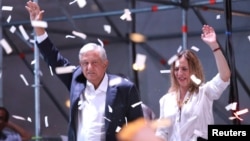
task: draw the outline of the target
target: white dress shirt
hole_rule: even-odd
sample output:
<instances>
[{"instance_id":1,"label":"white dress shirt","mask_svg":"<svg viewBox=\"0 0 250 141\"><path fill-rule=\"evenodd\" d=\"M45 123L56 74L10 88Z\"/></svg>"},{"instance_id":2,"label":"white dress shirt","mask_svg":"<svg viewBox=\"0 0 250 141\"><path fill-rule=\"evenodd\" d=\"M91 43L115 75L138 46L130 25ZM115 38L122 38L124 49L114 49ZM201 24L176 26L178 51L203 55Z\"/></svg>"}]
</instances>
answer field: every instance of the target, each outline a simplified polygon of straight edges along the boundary
<instances>
[{"instance_id":1,"label":"white dress shirt","mask_svg":"<svg viewBox=\"0 0 250 141\"><path fill-rule=\"evenodd\" d=\"M213 109L212 105L214 100L219 99L223 92L229 84L230 81L224 82L220 77L218 73L212 80L206 83L199 87L199 92L191 95L187 93L183 101L186 101L180 109L177 103L178 94L174 92L165 94L160 100L160 118L167 118L171 120L171 127L161 128L157 130L156 135L168 141L196 141L197 137L199 136L206 139L208 138L208 124L214 124Z\"/></svg>"},{"instance_id":2,"label":"white dress shirt","mask_svg":"<svg viewBox=\"0 0 250 141\"><path fill-rule=\"evenodd\" d=\"M106 73L99 87L95 90L94 86L88 80L87 83L86 88L84 94L85 95L81 95L79 103L78 114L77 141L105 141L105 136L104 127L105 129L104 119L105 105L106 95L108 84L108 78Z\"/></svg>"}]
</instances>

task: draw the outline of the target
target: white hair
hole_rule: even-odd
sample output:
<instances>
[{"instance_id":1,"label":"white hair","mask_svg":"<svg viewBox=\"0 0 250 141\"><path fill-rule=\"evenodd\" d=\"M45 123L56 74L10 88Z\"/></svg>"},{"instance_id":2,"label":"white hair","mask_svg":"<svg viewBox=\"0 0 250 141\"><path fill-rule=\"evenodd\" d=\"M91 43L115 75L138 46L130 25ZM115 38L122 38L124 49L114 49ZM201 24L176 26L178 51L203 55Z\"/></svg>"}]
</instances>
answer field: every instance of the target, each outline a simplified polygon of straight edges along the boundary
<instances>
[{"instance_id":1,"label":"white hair","mask_svg":"<svg viewBox=\"0 0 250 141\"><path fill-rule=\"evenodd\" d=\"M79 54L79 61L81 58L81 56L90 51L96 50L97 51L100 53L100 57L104 60L107 60L107 55L105 50L104 47L101 46L95 43L88 43L86 44L80 49Z\"/></svg>"}]
</instances>

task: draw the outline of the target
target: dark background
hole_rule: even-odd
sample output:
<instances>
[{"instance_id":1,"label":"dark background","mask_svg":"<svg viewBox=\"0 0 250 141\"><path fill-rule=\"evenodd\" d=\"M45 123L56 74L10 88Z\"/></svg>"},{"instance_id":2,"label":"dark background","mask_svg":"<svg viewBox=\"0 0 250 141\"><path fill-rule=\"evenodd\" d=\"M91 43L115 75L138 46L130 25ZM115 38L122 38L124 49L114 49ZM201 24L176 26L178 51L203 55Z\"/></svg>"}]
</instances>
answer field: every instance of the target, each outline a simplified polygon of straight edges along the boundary
<instances>
[{"instance_id":1,"label":"dark background","mask_svg":"<svg viewBox=\"0 0 250 141\"><path fill-rule=\"evenodd\" d=\"M163 74L159 71L169 69L167 61L171 56L175 54L179 46L190 48L194 45L200 49L197 53L203 64L206 76L206 80L210 80L217 72L215 61L211 50L200 38L202 25L205 23L214 27L217 33L218 41L229 60L236 60L231 67L235 70L237 75L234 78L237 84L232 86L235 91L230 90L231 86L224 92L222 97L214 103L215 124L236 124L227 118L231 117L231 112L226 110L225 106L229 104L231 100L239 101L239 109L249 108L250 63L249 59L250 47L250 43L248 38L250 26L250 0L231 0L231 22L226 13L229 9L222 0L218 0L213 4L206 0L162 0L87 0L87 4L84 8L80 8L76 3L70 4L71 0L40 0L38 2L45 11L44 16L44 20L48 22L48 26L47 30L50 37L61 51L62 54L69 58L74 65L78 65L78 51L86 42L93 41L97 42L98 38L102 40L105 44L109 60L109 66L108 70L110 73L123 74L136 83L140 91L143 102L153 109L158 118L159 115L159 100L166 92L169 87L169 74ZM67 134L67 123L68 109L65 103L68 99L68 91L55 75L51 75L49 68L42 59L38 60L41 75L38 77L41 85L34 87L36 75L34 75L34 65L30 63L37 57L35 57L33 44L28 40L24 40L18 28L21 24L31 39L34 39L28 13L25 8L26 0L1 0L1 6L13 6L13 11L1 11L1 22L2 28L0 37L6 39L14 51L10 54L6 54L2 49L1 64L1 103L9 109L11 115L16 115L26 118L22 120L11 117L12 120L33 133L35 135L36 131L40 131L40 135L46 137L65 135ZM145 70L138 72L133 71L132 66L137 53L146 55L146 66ZM143 43L134 43L129 40L129 33L137 32L146 36L147 40ZM233 55L227 55L226 48L228 31L227 27L228 23L232 29L230 41ZM130 9L133 16L133 21L123 21L120 18L126 8ZM72 35L73 30L84 33L88 36L86 40L79 38L65 38L66 35ZM250 116L247 112L242 118L241 124L250 124ZM111 33L104 32L103 25L111 25ZM182 26L183 22L188 28L187 34L182 34ZM40 120L36 120L36 110L35 105L38 105ZM20 74L24 75L29 84L27 87L21 78ZM9 31L13 25L17 28L15 34ZM49 127L45 126L45 117L48 117ZM40 124L40 129L36 128L35 122ZM6 22L9 16L11 16L10 23ZM237 97L230 98L230 94ZM32 121L27 121L28 117ZM38 102L34 99L37 98Z\"/></svg>"}]
</instances>

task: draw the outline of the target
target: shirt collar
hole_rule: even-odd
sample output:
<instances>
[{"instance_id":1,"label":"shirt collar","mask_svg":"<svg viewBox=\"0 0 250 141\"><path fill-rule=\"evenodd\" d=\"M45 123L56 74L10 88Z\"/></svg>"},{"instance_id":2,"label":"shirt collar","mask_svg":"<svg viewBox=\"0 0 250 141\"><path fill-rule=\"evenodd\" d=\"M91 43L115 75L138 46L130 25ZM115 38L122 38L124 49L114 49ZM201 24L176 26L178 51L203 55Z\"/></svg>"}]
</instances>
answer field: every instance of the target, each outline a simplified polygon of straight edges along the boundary
<instances>
[{"instance_id":1,"label":"shirt collar","mask_svg":"<svg viewBox=\"0 0 250 141\"><path fill-rule=\"evenodd\" d=\"M105 92L106 93L108 85L108 77L106 73L105 73L104 77L101 82L99 86L95 91ZM93 91L94 89L94 87L92 83L87 80L87 87L92 89Z\"/></svg>"}]
</instances>

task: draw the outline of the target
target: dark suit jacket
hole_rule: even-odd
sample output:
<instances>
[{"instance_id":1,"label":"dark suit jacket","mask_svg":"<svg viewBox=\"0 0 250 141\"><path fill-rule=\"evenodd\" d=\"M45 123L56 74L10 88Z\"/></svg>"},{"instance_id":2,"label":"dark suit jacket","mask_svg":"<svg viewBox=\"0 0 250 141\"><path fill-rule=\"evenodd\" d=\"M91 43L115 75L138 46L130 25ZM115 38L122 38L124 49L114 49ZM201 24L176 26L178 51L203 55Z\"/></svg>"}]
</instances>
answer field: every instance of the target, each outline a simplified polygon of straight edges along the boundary
<instances>
[{"instance_id":1,"label":"dark suit jacket","mask_svg":"<svg viewBox=\"0 0 250 141\"><path fill-rule=\"evenodd\" d=\"M106 99L105 112L105 125L106 141L117 141L116 136L116 131L117 127L122 127L126 123L134 120L140 117L143 117L143 114L141 106L132 107L133 104L140 102L140 96L138 91L134 84L128 80L124 78L114 75L108 74L109 85L108 86ZM76 141L76 134L78 106L79 97L83 92L85 88L86 84L86 79L83 75L81 68L78 65L73 73L63 74L59 74L58 76L65 85L66 85L70 92L70 113L69 122L68 137L69 141ZM61 66L67 66L71 65L69 61L60 54L58 50L48 38L38 45L40 51L43 57L43 58L52 69L55 73L55 68ZM108 106L111 106L112 110L112 114L108 110ZM116 80L117 84L111 84L112 80ZM87 116L82 118L88 118ZM75 56L78 57L78 54Z\"/></svg>"}]
</instances>

